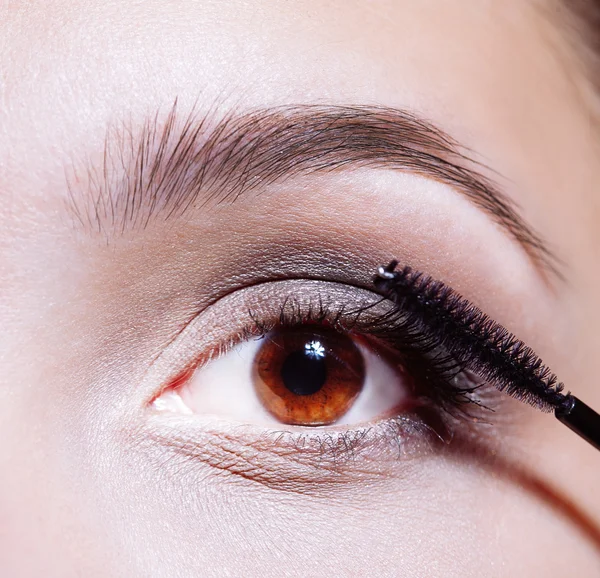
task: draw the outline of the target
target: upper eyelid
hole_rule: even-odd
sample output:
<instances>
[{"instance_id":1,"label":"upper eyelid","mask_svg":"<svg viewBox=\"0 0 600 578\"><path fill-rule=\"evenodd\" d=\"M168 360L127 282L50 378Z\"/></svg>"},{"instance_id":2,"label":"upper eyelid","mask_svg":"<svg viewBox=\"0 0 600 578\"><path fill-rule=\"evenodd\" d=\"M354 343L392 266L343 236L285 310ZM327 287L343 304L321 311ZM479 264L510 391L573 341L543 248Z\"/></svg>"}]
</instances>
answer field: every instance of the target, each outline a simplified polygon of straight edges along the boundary
<instances>
[{"instance_id":1,"label":"upper eyelid","mask_svg":"<svg viewBox=\"0 0 600 578\"><path fill-rule=\"evenodd\" d=\"M296 287L332 287L330 294L336 291L339 296L345 291L360 292L365 295L378 296L374 291L340 281L332 281L293 277L288 279L278 279L245 285L221 295L188 320L146 370L140 388L147 393L142 404L147 405L157 394L157 385L172 381L204 359L200 352L207 351L207 360L212 355L222 352L227 343L232 344L229 340L237 332L240 338L244 337L243 332L251 321L250 310L244 300L249 292L262 294L266 292L264 299L268 301L269 291L277 291L282 284L289 288ZM241 309L247 317L247 322L242 321L238 314ZM253 302L252 306L256 311L258 304ZM173 359L176 359L177 367L173 367ZM213 332L207 331L207 327L213 328ZM220 332L220 336L215 336L215 331ZM227 325L227 330L221 329Z\"/></svg>"},{"instance_id":2,"label":"upper eyelid","mask_svg":"<svg viewBox=\"0 0 600 578\"><path fill-rule=\"evenodd\" d=\"M292 176L349 167L364 166L408 171L428 176L450 185L487 213L521 244L536 264L557 273L557 260L540 237L519 215L514 205L491 180L483 175L457 142L439 128L410 112L387 107L302 105L258 110L241 113L235 110L222 116L192 113L181 119L175 103L165 120L159 122L159 114L146 121L138 132L127 126L109 131L105 147L103 166L75 167L75 174L70 180L70 208L81 222L95 230L122 231L127 228L143 227L160 214L167 218L180 215L194 205L235 199L261 186ZM88 191L75 190L76 183L87 183Z\"/></svg>"}]
</instances>

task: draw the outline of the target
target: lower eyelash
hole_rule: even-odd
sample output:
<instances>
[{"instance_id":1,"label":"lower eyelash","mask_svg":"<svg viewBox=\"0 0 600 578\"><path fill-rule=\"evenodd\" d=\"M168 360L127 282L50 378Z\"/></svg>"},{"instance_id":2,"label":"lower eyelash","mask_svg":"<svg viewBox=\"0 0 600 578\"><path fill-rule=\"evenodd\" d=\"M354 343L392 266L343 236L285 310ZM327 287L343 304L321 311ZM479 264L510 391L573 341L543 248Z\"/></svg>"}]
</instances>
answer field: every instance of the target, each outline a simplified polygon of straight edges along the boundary
<instances>
[{"instance_id":1,"label":"lower eyelash","mask_svg":"<svg viewBox=\"0 0 600 578\"><path fill-rule=\"evenodd\" d=\"M232 425L228 423L222 430L214 423L198 425L197 416L185 418L178 417L170 424L162 418L154 423L150 420L149 429L139 436L140 444L152 450L157 444L167 452L157 465L164 474L171 470L180 478L189 462L191 472L197 473L197 464L202 463L218 471L280 490L301 491L320 490L330 485L337 491L346 474L351 481L358 471L364 483L370 476L374 478L388 477L388 469L381 469L382 462L404 460L434 452L438 447L449 442L450 437L445 438L437 431L413 415L402 415L380 421L371 425L348 429L297 428L288 430L267 430L246 424Z\"/></svg>"}]
</instances>

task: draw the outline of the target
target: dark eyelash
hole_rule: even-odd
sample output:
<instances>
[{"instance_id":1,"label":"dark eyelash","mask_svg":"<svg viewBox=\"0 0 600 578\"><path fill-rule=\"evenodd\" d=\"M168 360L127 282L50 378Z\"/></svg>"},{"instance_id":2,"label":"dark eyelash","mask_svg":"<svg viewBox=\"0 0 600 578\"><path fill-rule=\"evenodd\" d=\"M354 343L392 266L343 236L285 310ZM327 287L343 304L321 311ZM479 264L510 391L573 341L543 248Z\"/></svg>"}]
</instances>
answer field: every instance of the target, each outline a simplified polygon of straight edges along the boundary
<instances>
[{"instance_id":1,"label":"dark eyelash","mask_svg":"<svg viewBox=\"0 0 600 578\"><path fill-rule=\"evenodd\" d=\"M454 418L482 419L480 409L491 410L486 401L488 391L475 375L465 370L453 357L442 349L442 339L422 331L417 320L401 310L397 304L386 298L375 299L372 303L356 307L337 304L333 307L321 298L304 308L292 297L287 297L281 305L277 321L266 323L250 310L249 315L255 325L248 329L247 337L263 337L276 327L292 327L310 324L332 327L338 331L368 338L371 345L388 355L414 382L415 405L423 407L427 406Z\"/></svg>"}]
</instances>

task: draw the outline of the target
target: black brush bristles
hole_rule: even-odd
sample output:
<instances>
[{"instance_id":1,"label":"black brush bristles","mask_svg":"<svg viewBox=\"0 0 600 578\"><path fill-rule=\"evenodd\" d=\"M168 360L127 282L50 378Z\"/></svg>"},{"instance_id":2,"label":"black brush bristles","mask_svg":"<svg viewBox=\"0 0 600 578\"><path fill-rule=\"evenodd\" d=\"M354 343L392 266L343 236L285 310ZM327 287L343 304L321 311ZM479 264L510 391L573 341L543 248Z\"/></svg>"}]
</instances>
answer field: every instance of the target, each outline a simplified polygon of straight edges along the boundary
<instances>
[{"instance_id":1,"label":"black brush bristles","mask_svg":"<svg viewBox=\"0 0 600 578\"><path fill-rule=\"evenodd\" d=\"M496 388L547 413L565 408L570 404L569 394L562 393L564 386L535 353L532 349L448 286L406 266L396 271L398 263L393 261L386 267L380 267L374 281L377 290L399 306L401 310L421 326L424 334L433 336L461 368L472 372Z\"/></svg>"}]
</instances>

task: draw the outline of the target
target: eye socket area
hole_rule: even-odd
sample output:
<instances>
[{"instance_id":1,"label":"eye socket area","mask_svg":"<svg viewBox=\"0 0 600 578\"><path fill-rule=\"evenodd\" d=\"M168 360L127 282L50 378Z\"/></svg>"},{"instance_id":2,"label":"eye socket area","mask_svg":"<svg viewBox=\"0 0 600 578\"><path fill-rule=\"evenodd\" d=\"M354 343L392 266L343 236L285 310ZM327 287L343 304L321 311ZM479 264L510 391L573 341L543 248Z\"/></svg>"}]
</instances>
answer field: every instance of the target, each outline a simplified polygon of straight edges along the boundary
<instances>
[{"instance_id":1,"label":"eye socket area","mask_svg":"<svg viewBox=\"0 0 600 578\"><path fill-rule=\"evenodd\" d=\"M180 376L155 399L152 405L156 410L199 415L268 426L278 425L307 427L364 424L400 413L409 406L412 398L410 379L380 351L372 341L360 335L341 331L326 325L312 323L277 326L262 335L239 342L201 366Z\"/></svg>"},{"instance_id":2,"label":"eye socket area","mask_svg":"<svg viewBox=\"0 0 600 578\"><path fill-rule=\"evenodd\" d=\"M214 448L220 464L231 449L218 450L225 443L287 457L314 467L325 457L337 463L340 458L364 456L367 462L437 451L451 442L481 445L483 440L496 443L489 435L489 411L498 406L498 390L480 384L476 377L463 373L441 345L420 330L402 310L376 292L342 282L306 279L275 280L252 284L228 293L194 316L155 361L142 386L147 392L143 404L153 435L168 447L181 448L204 461L207 448ZM330 368L324 377L341 376L341 383L365 373L357 395L348 395L335 378L329 385L332 391L342 392L347 407L326 418L315 419L310 396L326 388L318 367L309 372L312 381L306 389L300 379L300 389L281 372L286 359L299 351L313 358L326 353L342 366ZM268 361L278 384L291 391L282 400L293 409L293 419L287 414L282 417L263 403L255 381L260 354ZM340 348L353 358L357 349L363 360L348 364ZM269 354L281 339L293 345ZM310 420L298 410L308 404ZM274 385L267 374L264 386ZM302 359L288 362L302 366ZM349 349L345 337L353 344Z\"/></svg>"}]
</instances>

